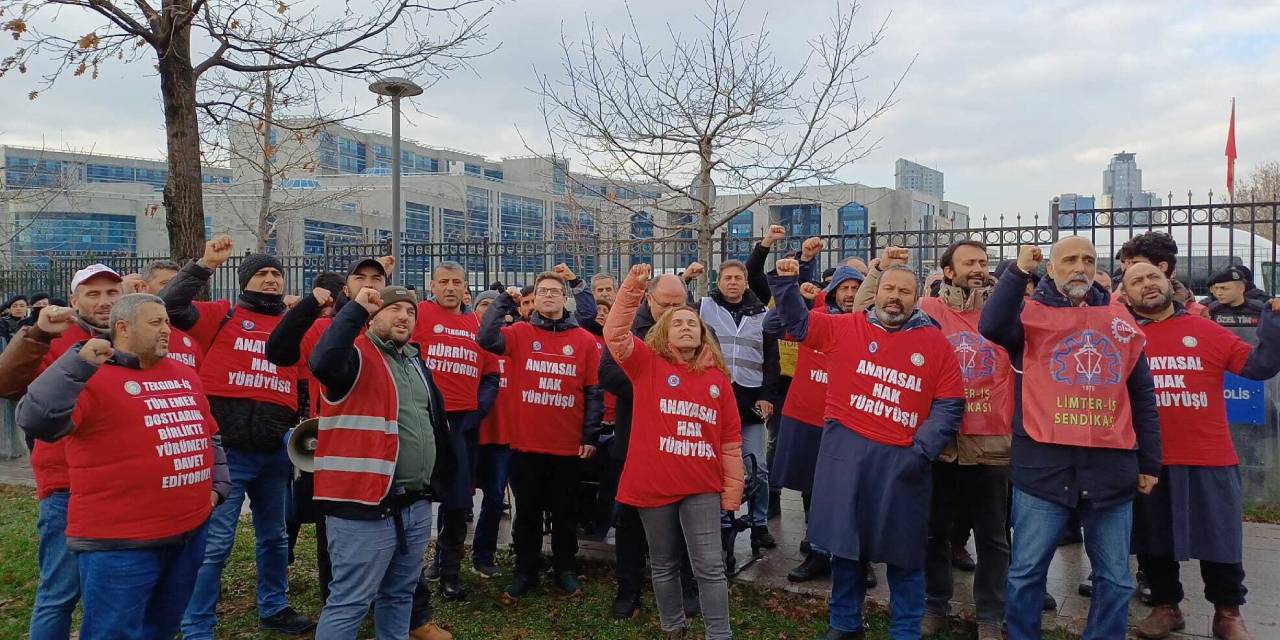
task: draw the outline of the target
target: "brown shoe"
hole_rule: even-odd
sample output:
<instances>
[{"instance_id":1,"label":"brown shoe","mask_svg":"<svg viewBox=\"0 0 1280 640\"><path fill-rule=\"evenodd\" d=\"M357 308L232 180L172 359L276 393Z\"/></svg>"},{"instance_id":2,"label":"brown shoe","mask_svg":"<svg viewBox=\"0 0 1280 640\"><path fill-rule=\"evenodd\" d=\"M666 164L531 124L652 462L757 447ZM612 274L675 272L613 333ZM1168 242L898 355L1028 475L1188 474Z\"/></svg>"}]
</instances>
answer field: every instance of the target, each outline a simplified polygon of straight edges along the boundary
<instances>
[{"instance_id":1,"label":"brown shoe","mask_svg":"<svg viewBox=\"0 0 1280 640\"><path fill-rule=\"evenodd\" d=\"M1253 637L1246 628L1238 606L1223 606L1215 605L1215 613L1212 628L1214 638L1222 640L1253 640Z\"/></svg>"},{"instance_id":2,"label":"brown shoe","mask_svg":"<svg viewBox=\"0 0 1280 640\"><path fill-rule=\"evenodd\" d=\"M411 640L452 640L453 636L451 633L441 628L433 621L419 627L410 631L409 636Z\"/></svg>"},{"instance_id":3,"label":"brown shoe","mask_svg":"<svg viewBox=\"0 0 1280 640\"><path fill-rule=\"evenodd\" d=\"M1138 637L1150 640L1157 640L1165 638L1175 631L1185 629L1185 621L1178 605L1159 605L1154 607L1148 617L1139 624L1136 631Z\"/></svg>"}]
</instances>

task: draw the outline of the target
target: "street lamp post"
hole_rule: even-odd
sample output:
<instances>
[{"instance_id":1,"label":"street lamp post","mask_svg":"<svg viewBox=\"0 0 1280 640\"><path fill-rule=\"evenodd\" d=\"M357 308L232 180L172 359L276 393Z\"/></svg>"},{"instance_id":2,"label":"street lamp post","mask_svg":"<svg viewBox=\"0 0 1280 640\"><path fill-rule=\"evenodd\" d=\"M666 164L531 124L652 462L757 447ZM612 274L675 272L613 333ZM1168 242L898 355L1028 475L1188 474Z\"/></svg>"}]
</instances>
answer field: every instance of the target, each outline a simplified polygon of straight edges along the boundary
<instances>
[{"instance_id":1,"label":"street lamp post","mask_svg":"<svg viewBox=\"0 0 1280 640\"><path fill-rule=\"evenodd\" d=\"M392 207L391 252L398 270L403 270L401 243L401 190L400 183L401 173L400 98L421 95L423 88L407 78L390 77L377 80L369 85L370 91L376 94L390 97L392 105ZM399 280L394 273L388 274L389 284Z\"/></svg>"}]
</instances>

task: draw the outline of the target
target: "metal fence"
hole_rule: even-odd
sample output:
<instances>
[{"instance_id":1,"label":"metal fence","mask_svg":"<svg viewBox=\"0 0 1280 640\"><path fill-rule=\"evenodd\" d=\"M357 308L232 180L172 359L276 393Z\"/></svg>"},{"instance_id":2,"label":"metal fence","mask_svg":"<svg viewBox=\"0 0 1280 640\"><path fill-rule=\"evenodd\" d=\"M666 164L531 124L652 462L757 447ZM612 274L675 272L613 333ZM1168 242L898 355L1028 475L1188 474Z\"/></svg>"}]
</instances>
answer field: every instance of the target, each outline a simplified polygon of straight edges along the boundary
<instances>
[{"instance_id":1,"label":"metal fence","mask_svg":"<svg viewBox=\"0 0 1280 640\"><path fill-rule=\"evenodd\" d=\"M867 260L890 245L910 249L913 266L922 277L936 269L938 258L949 245L960 240L977 240L986 244L993 261L1015 257L1019 246L1032 243L1046 248L1061 236L1078 235L1090 238L1097 248L1100 269L1114 270L1113 256L1124 242L1135 235L1151 231L1167 232L1179 245L1177 276L1200 296L1208 293L1207 279L1232 264L1251 267L1257 285L1270 292L1280 293L1275 240L1280 222L1280 202L1182 205L1148 209L1130 208L1053 211L1047 216L1000 218L995 227L948 230L900 230L871 227L867 233L821 236L827 245L819 259L823 269L852 256ZM404 284L423 288L432 265L447 259L466 266L471 284L478 289L496 282L507 286L527 284L539 273L563 261L584 279L601 272L618 275L637 262L651 263L658 272L676 273L698 257L697 242L689 238L624 240L606 239L507 241L484 238L462 242L404 243L397 278ZM77 258L42 258L40 266L0 269L0 294L45 292L64 299L74 271L99 261L123 273L136 272L158 257L85 256ZM330 245L319 255L281 256L288 290L294 294L308 291L314 277L322 271L344 272L355 259L390 253L388 244ZM701 258L713 275L724 260L745 259L758 239L724 234L713 238L710 257ZM230 299L238 293L237 270L241 257L237 256L215 274L210 296ZM797 235L781 241L773 250L771 260L799 249L804 238Z\"/></svg>"}]
</instances>

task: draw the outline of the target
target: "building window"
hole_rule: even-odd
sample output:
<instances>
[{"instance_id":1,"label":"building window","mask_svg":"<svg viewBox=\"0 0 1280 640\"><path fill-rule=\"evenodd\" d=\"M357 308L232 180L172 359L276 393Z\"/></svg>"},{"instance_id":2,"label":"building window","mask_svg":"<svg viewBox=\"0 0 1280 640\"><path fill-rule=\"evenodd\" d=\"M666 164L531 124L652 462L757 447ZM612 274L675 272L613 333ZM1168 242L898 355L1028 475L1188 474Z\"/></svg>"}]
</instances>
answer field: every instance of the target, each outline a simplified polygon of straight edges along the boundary
<instances>
[{"instance_id":1,"label":"building window","mask_svg":"<svg viewBox=\"0 0 1280 640\"><path fill-rule=\"evenodd\" d=\"M552 189L553 193L562 194L566 192L567 175L562 166L558 162L553 164Z\"/></svg>"},{"instance_id":2,"label":"building window","mask_svg":"<svg viewBox=\"0 0 1280 640\"><path fill-rule=\"evenodd\" d=\"M430 241L431 223L431 206L413 202L405 202L405 213L404 242L426 242Z\"/></svg>"},{"instance_id":3,"label":"building window","mask_svg":"<svg viewBox=\"0 0 1280 640\"><path fill-rule=\"evenodd\" d=\"M502 193L500 197L499 224L499 239L503 243L500 247L501 259L499 268L504 271L535 274L544 268L541 243L545 238L544 228L545 208L544 200ZM513 246L506 243L518 243ZM538 244L535 251L534 243Z\"/></svg>"},{"instance_id":4,"label":"building window","mask_svg":"<svg viewBox=\"0 0 1280 640\"><path fill-rule=\"evenodd\" d=\"M821 234L821 207L818 203L811 204L786 205L779 207L779 213L778 224L786 228L788 237L797 238L805 238Z\"/></svg>"},{"instance_id":5,"label":"building window","mask_svg":"<svg viewBox=\"0 0 1280 640\"><path fill-rule=\"evenodd\" d=\"M749 209L734 216L727 225L725 255L731 259L746 260L753 248L753 235L754 219L753 214Z\"/></svg>"},{"instance_id":6,"label":"building window","mask_svg":"<svg viewBox=\"0 0 1280 640\"><path fill-rule=\"evenodd\" d=\"M502 170L493 169L489 169L485 168L483 172L484 177L487 179L501 181L504 179L504 174Z\"/></svg>"},{"instance_id":7,"label":"building window","mask_svg":"<svg viewBox=\"0 0 1280 640\"><path fill-rule=\"evenodd\" d=\"M849 202L838 208L838 214L837 225L839 230L838 249L842 258L856 257L866 260L870 258L869 251L868 210L864 205L856 202Z\"/></svg>"},{"instance_id":8,"label":"building window","mask_svg":"<svg viewBox=\"0 0 1280 640\"><path fill-rule=\"evenodd\" d=\"M654 235L654 229L653 214L649 212L632 213L630 225L630 236L633 241L639 241L651 239ZM652 242L634 242L631 246L631 264L642 263L653 263L654 247Z\"/></svg>"},{"instance_id":9,"label":"building window","mask_svg":"<svg viewBox=\"0 0 1280 640\"><path fill-rule=\"evenodd\" d=\"M368 168L367 159L367 148L365 143L350 138L340 137L337 140L339 168L341 172L359 174Z\"/></svg>"},{"instance_id":10,"label":"building window","mask_svg":"<svg viewBox=\"0 0 1280 640\"><path fill-rule=\"evenodd\" d=\"M491 194L490 190L473 187L467 187L467 218L465 234L463 239L470 241L479 241L489 236L489 226L491 207Z\"/></svg>"},{"instance_id":11,"label":"building window","mask_svg":"<svg viewBox=\"0 0 1280 640\"><path fill-rule=\"evenodd\" d=\"M135 181L134 170L132 167L114 165L94 164L86 164L85 169L86 181L93 183L130 183Z\"/></svg>"},{"instance_id":12,"label":"building window","mask_svg":"<svg viewBox=\"0 0 1280 640\"><path fill-rule=\"evenodd\" d=\"M16 238L15 251L18 255L31 258L40 257L97 255L135 255L137 248L136 218L132 215L70 212L18 212L14 220L21 229Z\"/></svg>"},{"instance_id":13,"label":"building window","mask_svg":"<svg viewBox=\"0 0 1280 640\"><path fill-rule=\"evenodd\" d=\"M8 188L31 188L60 186L76 178L78 173L73 163L53 160L28 158L19 156L7 155L5 164L6 176L5 180Z\"/></svg>"},{"instance_id":14,"label":"building window","mask_svg":"<svg viewBox=\"0 0 1280 640\"><path fill-rule=\"evenodd\" d=\"M304 255L323 255L328 247L361 244L364 240L363 230L358 226L328 222L306 218L304 222Z\"/></svg>"},{"instance_id":15,"label":"building window","mask_svg":"<svg viewBox=\"0 0 1280 640\"><path fill-rule=\"evenodd\" d=\"M439 172L439 161L435 158L419 155L415 155L414 162L414 167L417 172L435 173Z\"/></svg>"},{"instance_id":16,"label":"building window","mask_svg":"<svg viewBox=\"0 0 1280 640\"><path fill-rule=\"evenodd\" d=\"M468 163L464 163L464 172L469 175L479 176L483 176L482 166L478 164Z\"/></svg>"},{"instance_id":17,"label":"building window","mask_svg":"<svg viewBox=\"0 0 1280 640\"><path fill-rule=\"evenodd\" d=\"M597 270L597 254L599 250L599 235L597 231L595 217L591 211L581 210L571 210L563 204L555 203L553 207L553 238L556 242L555 263L564 263L570 265L577 274L594 274Z\"/></svg>"}]
</instances>

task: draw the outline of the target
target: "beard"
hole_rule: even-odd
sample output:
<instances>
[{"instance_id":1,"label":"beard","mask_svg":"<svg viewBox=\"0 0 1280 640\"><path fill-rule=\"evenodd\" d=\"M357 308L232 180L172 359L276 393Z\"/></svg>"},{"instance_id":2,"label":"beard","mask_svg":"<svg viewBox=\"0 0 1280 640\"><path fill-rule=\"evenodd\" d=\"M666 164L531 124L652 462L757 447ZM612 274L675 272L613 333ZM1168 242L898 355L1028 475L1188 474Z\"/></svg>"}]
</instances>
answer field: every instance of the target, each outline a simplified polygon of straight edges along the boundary
<instances>
[{"instance_id":1,"label":"beard","mask_svg":"<svg viewBox=\"0 0 1280 640\"><path fill-rule=\"evenodd\" d=\"M1173 302L1172 292L1164 291L1159 300L1149 302L1144 299L1140 299L1136 302L1131 302L1131 307L1139 312L1151 314L1163 312L1171 306Z\"/></svg>"},{"instance_id":2,"label":"beard","mask_svg":"<svg viewBox=\"0 0 1280 640\"><path fill-rule=\"evenodd\" d=\"M1082 299L1093 285L1093 281L1084 277L1083 275L1073 275L1062 287L1063 292L1068 297L1074 299Z\"/></svg>"},{"instance_id":3,"label":"beard","mask_svg":"<svg viewBox=\"0 0 1280 640\"><path fill-rule=\"evenodd\" d=\"M888 311L876 306L875 311L877 319L884 325L890 327L896 327L901 325L906 319L906 313L902 312L894 312Z\"/></svg>"}]
</instances>

